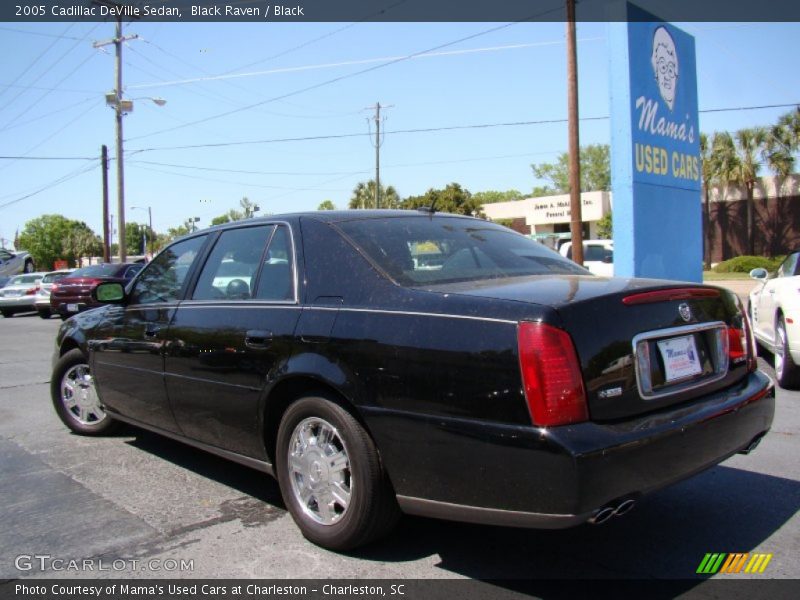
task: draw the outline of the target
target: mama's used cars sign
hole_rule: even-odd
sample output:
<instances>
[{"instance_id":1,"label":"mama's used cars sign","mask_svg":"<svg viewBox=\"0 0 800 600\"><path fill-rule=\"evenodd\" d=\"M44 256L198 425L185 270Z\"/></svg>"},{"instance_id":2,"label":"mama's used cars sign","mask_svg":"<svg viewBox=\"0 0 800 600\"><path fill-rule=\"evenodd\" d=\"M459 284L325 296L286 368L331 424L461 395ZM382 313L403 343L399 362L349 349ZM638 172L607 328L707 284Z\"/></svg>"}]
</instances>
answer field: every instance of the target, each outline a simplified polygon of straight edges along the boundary
<instances>
[{"instance_id":1,"label":"mama's used cars sign","mask_svg":"<svg viewBox=\"0 0 800 600\"><path fill-rule=\"evenodd\" d=\"M631 23L628 30L630 51L632 140L634 151L634 179L641 181L700 190L699 134L694 41L691 36L667 23Z\"/></svg>"},{"instance_id":2,"label":"mama's used cars sign","mask_svg":"<svg viewBox=\"0 0 800 600\"><path fill-rule=\"evenodd\" d=\"M700 159L697 84L694 38L671 24L662 21L630 3L622 4L624 15L614 15L610 24L609 41L611 64L611 128L612 188L614 196L615 275L653 277L700 282L702 277L701 163Z\"/></svg>"}]
</instances>

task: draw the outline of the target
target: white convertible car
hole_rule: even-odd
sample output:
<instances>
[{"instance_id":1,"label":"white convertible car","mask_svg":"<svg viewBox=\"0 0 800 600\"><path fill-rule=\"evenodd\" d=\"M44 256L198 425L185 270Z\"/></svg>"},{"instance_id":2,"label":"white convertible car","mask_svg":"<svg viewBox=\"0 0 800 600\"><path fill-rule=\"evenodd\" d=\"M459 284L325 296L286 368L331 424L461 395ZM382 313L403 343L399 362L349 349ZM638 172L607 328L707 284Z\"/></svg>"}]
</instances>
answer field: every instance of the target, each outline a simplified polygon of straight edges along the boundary
<instances>
[{"instance_id":1,"label":"white convertible car","mask_svg":"<svg viewBox=\"0 0 800 600\"><path fill-rule=\"evenodd\" d=\"M800 385L800 250L788 255L779 267L775 276L771 277L766 269L758 268L751 271L750 276L761 283L750 294L750 313L755 336L759 344L774 354L774 366L779 385L784 388L797 389Z\"/></svg>"},{"instance_id":2,"label":"white convertible car","mask_svg":"<svg viewBox=\"0 0 800 600\"><path fill-rule=\"evenodd\" d=\"M30 273L34 271L34 261L28 252L22 251L11 251L6 249L0 248L0 275L10 276L22 273Z\"/></svg>"}]
</instances>

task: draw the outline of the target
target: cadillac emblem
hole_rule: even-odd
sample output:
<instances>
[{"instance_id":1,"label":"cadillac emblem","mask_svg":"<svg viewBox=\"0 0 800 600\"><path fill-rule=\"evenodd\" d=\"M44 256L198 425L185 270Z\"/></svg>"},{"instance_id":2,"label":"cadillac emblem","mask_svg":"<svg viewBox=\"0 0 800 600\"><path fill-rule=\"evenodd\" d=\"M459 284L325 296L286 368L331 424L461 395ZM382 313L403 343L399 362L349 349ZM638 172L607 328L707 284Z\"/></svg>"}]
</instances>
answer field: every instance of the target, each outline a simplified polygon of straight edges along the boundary
<instances>
[{"instance_id":1,"label":"cadillac emblem","mask_svg":"<svg viewBox=\"0 0 800 600\"><path fill-rule=\"evenodd\" d=\"M692 312L690 306L686 303L681 303L678 308L678 311L682 319L686 322L692 321Z\"/></svg>"}]
</instances>

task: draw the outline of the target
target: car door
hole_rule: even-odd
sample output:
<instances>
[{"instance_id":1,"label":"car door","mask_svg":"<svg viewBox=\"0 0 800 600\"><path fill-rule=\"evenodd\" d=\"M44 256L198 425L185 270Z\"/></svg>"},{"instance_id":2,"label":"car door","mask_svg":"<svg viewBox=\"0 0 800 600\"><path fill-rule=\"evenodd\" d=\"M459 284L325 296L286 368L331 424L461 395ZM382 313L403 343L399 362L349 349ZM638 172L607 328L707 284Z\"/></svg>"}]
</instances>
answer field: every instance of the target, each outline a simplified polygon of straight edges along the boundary
<instances>
[{"instance_id":1,"label":"car door","mask_svg":"<svg viewBox=\"0 0 800 600\"><path fill-rule=\"evenodd\" d=\"M125 304L108 308L105 322L98 331L94 341L90 345L91 365L101 399L109 410L143 423L177 433L178 428L168 402L164 380L164 352L167 329L184 291L195 260L203 248L207 235L199 235L176 243L159 254L141 273L130 290Z\"/></svg>"},{"instance_id":2,"label":"car door","mask_svg":"<svg viewBox=\"0 0 800 600\"><path fill-rule=\"evenodd\" d=\"M291 353L293 334L300 314L296 290L295 262L291 231L287 223L244 226L221 231L198 276L192 294L179 305L169 329L165 368L167 390L170 402L180 428L187 437L246 456L264 459L263 437L259 422L259 403L265 386Z\"/></svg>"},{"instance_id":3,"label":"car door","mask_svg":"<svg viewBox=\"0 0 800 600\"><path fill-rule=\"evenodd\" d=\"M766 281L759 295L758 306L758 331L760 339L775 340L775 318L777 307L776 303L780 295L780 290L787 282L789 277L794 276L797 266L799 253L792 253L782 262L778 269L775 277Z\"/></svg>"},{"instance_id":4,"label":"car door","mask_svg":"<svg viewBox=\"0 0 800 600\"><path fill-rule=\"evenodd\" d=\"M9 252L5 250L0 249L0 275L11 275L16 274L17 270L16 266L13 260L15 256Z\"/></svg>"}]
</instances>

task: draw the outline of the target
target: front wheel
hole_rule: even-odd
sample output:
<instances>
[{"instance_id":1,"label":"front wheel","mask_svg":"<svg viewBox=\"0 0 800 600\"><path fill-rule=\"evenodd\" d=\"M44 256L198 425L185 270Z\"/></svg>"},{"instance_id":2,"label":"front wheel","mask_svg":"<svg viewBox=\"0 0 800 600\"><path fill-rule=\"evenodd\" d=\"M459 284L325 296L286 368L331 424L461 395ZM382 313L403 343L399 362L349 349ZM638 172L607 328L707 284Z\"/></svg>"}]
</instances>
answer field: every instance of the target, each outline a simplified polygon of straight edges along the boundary
<instances>
[{"instance_id":1,"label":"front wheel","mask_svg":"<svg viewBox=\"0 0 800 600\"><path fill-rule=\"evenodd\" d=\"M782 315L776 324L775 335L774 363L776 376L780 386L786 389L796 389L800 384L800 369L794 362L789 351L789 346L785 323Z\"/></svg>"},{"instance_id":2,"label":"front wheel","mask_svg":"<svg viewBox=\"0 0 800 600\"><path fill-rule=\"evenodd\" d=\"M0 313L5 318L10 318L12 317L14 313L12 311L8 310L1 310Z\"/></svg>"},{"instance_id":3,"label":"front wheel","mask_svg":"<svg viewBox=\"0 0 800 600\"><path fill-rule=\"evenodd\" d=\"M57 414L64 424L74 432L84 435L101 435L110 433L119 425L106 412L98 397L87 359L81 350L76 348L64 354L55 365L51 381L51 397Z\"/></svg>"},{"instance_id":4,"label":"front wheel","mask_svg":"<svg viewBox=\"0 0 800 600\"><path fill-rule=\"evenodd\" d=\"M297 401L288 408L281 421L277 438L276 462L277 474L284 502L304 536L312 542L328 549L342 551L364 545L388 533L399 518L399 510L393 490L380 461L374 442L360 423L340 405L324 397L306 397Z\"/></svg>"}]
</instances>

